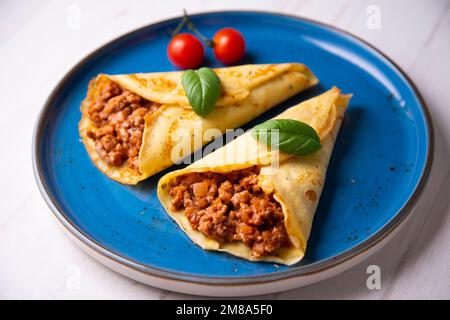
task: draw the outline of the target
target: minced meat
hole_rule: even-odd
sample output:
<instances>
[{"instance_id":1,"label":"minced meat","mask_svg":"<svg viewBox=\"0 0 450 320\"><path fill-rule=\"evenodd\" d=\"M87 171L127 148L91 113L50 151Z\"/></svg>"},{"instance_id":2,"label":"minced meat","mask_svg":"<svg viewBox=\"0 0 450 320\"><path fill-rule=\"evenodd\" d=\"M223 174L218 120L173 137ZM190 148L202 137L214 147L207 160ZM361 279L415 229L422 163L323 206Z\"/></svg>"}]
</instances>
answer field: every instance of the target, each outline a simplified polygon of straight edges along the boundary
<instances>
[{"instance_id":1,"label":"minced meat","mask_svg":"<svg viewBox=\"0 0 450 320\"><path fill-rule=\"evenodd\" d=\"M173 197L172 206L174 210L184 209L185 214L193 228L201 232L208 237L220 242L243 241L252 251L252 256L259 257L270 254L282 246L289 246L290 242L284 226L284 218L281 205L273 198L273 194L264 193L257 183L259 170L256 166L248 169L234 171L224 174L210 172L204 173L188 173L177 178L171 186L169 194Z\"/></svg>"},{"instance_id":2,"label":"minced meat","mask_svg":"<svg viewBox=\"0 0 450 320\"><path fill-rule=\"evenodd\" d=\"M145 122L144 117L148 114L155 112L160 105L147 100L123 88L115 82L109 81L101 90L99 97L96 101L92 101L88 109L88 116L93 121L97 128L87 132L88 137L95 141L95 147L97 152L101 158L110 165L119 166L126 162L130 168L138 171L139 167L138 158L142 140Z\"/></svg>"}]
</instances>

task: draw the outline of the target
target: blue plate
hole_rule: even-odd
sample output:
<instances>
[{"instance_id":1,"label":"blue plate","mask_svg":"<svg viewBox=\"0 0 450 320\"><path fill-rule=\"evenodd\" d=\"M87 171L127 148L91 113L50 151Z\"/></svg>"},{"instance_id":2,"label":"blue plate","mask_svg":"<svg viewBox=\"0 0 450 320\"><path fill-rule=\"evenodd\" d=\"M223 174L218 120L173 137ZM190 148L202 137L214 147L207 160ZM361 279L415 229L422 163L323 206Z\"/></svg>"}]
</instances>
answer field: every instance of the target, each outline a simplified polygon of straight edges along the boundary
<instances>
[{"instance_id":1,"label":"blue plate","mask_svg":"<svg viewBox=\"0 0 450 320\"><path fill-rule=\"evenodd\" d=\"M122 73L169 71L173 69L166 56L166 47L169 41L168 31L175 28L180 18L168 20L142 28L119 38L100 48L84 59L67 74L48 99L36 126L33 152L36 178L46 201L66 228L81 241L97 252L121 264L154 276L199 283L229 284L252 283L277 280L327 269L358 255L378 243L393 231L408 215L423 187L429 171L433 151L432 126L424 104L413 84L396 66L377 50L357 38L335 28L297 17L257 12L216 12L192 16L193 23L209 38L219 29L228 25L239 29L246 38L247 54L243 63L264 63L303 62L319 77L320 85L293 98L248 124L245 129L274 116L288 107L336 86L344 92L354 94L333 152L322 197L315 218L305 258L295 266L280 266L269 263L253 263L222 253L206 252L195 245L189 239L166 214L156 197L156 186L159 178L173 167L133 187L122 185L111 180L98 171L91 161L79 137L77 126L80 119L80 104L85 96L89 80L99 73L117 74ZM215 67L221 66L214 58L211 51L207 50L205 65Z\"/></svg>"}]
</instances>

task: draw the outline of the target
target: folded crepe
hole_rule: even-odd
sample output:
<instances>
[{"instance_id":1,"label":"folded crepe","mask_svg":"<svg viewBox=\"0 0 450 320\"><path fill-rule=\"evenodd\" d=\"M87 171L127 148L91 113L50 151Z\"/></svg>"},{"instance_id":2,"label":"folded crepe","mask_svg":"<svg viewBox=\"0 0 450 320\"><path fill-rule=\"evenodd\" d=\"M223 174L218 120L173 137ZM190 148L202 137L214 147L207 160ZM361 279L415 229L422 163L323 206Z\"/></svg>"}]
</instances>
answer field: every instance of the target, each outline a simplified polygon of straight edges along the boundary
<instances>
[{"instance_id":1,"label":"folded crepe","mask_svg":"<svg viewBox=\"0 0 450 320\"><path fill-rule=\"evenodd\" d=\"M220 79L222 87L222 93L213 112L204 117L198 116L192 109L181 85L181 72L172 72L118 75L100 74L90 82L87 96L81 106L82 116L79 126L80 135L92 160L99 169L110 178L125 184L135 184L181 160L209 142L213 138L196 140L188 139L181 148L179 140L186 136L194 135L196 130L203 132L208 129L217 129L216 136L230 129L241 126L281 102L318 82L317 78L303 64L293 63L283 64L248 65L217 69L215 71ZM180 148L175 151L174 144Z\"/></svg>"},{"instance_id":2,"label":"folded crepe","mask_svg":"<svg viewBox=\"0 0 450 320\"><path fill-rule=\"evenodd\" d=\"M219 149L183 169L166 174L160 180L158 186L158 197L167 212L193 241L204 249L223 251L251 261L270 261L290 265L300 261L304 255L314 216L323 187L329 159L346 109L351 95L343 95L336 87L318 96L290 108L275 118L282 119L293 119L307 123L315 129L321 141L322 147L317 152L304 156L295 156L278 151L259 142L248 132Z\"/></svg>"}]
</instances>

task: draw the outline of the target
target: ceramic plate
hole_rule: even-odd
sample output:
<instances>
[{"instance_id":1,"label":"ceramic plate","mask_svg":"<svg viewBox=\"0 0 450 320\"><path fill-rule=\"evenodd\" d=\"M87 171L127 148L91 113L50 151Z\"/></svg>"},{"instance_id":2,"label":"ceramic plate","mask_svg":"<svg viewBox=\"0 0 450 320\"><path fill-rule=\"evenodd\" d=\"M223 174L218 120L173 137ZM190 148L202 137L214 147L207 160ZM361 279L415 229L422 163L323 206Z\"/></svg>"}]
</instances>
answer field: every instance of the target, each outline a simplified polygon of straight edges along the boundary
<instances>
[{"instance_id":1,"label":"ceramic plate","mask_svg":"<svg viewBox=\"0 0 450 320\"><path fill-rule=\"evenodd\" d=\"M328 277L349 267L382 245L405 220L422 190L429 171L433 151L432 126L423 101L408 77L380 52L355 37L329 26L297 17L257 12L217 12L193 15L192 20L200 30L210 38L221 27L231 26L241 30L247 42L247 55L243 63L303 62L320 78L320 84L276 107L247 125L245 129L272 117L292 105L337 86L345 93L354 94L337 140L329 166L324 190L315 217L305 258L296 265L286 266L269 263L252 263L223 253L205 252L194 244L165 213L156 196L156 186L159 178L173 167L135 186L124 186L109 179L95 168L79 138L77 126L81 116L80 104L86 93L89 80L100 72L109 74L164 71L174 70L166 56L166 47L169 41L168 31L175 28L180 18L171 19L147 26L114 40L92 53L73 68L54 90L44 107L36 127L33 148L36 179L46 201L69 233L82 248L109 267L145 283L171 290L205 295L250 295L289 289ZM211 52L207 50L206 66L219 67Z\"/></svg>"}]
</instances>

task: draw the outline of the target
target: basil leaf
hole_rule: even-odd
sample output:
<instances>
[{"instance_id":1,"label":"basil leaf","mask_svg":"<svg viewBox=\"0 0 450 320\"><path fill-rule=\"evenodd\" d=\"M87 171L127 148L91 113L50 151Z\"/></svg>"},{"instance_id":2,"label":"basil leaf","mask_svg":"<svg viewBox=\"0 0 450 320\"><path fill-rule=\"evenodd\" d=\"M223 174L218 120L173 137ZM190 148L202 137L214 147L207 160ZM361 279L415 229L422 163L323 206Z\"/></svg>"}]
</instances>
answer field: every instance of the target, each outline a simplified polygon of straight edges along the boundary
<instances>
[{"instance_id":1,"label":"basil leaf","mask_svg":"<svg viewBox=\"0 0 450 320\"><path fill-rule=\"evenodd\" d=\"M221 93L221 85L220 80L213 70L206 67L203 67L198 70L186 70L182 76L182 84L191 106L194 112L200 116L204 117L212 111Z\"/></svg>"},{"instance_id":2,"label":"basil leaf","mask_svg":"<svg viewBox=\"0 0 450 320\"><path fill-rule=\"evenodd\" d=\"M307 155L313 153L321 148L320 139L314 128L303 122L287 119L273 119L256 126L252 130L252 134L257 140L270 146L276 148L285 153L297 155ZM277 132L278 134L278 141L274 141L273 134Z\"/></svg>"}]
</instances>

